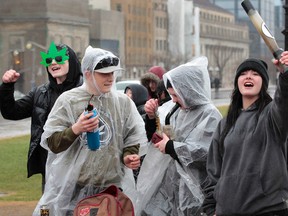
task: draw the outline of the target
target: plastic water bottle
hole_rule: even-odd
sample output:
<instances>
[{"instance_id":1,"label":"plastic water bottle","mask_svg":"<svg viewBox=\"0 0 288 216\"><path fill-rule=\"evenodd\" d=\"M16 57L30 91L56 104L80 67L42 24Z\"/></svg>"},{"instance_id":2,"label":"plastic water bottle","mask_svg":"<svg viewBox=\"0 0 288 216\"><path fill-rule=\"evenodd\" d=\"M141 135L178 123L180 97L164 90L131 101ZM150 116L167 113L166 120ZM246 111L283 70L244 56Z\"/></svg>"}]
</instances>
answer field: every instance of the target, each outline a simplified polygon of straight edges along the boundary
<instances>
[{"instance_id":1,"label":"plastic water bottle","mask_svg":"<svg viewBox=\"0 0 288 216\"><path fill-rule=\"evenodd\" d=\"M100 140L99 129L97 128L92 132L87 132L87 141L89 149L94 151L98 149L99 149L100 145ZM88 104L87 108L86 109L87 113L93 112L93 114L90 118L96 117L98 114L96 108L94 108L92 104Z\"/></svg>"}]
</instances>

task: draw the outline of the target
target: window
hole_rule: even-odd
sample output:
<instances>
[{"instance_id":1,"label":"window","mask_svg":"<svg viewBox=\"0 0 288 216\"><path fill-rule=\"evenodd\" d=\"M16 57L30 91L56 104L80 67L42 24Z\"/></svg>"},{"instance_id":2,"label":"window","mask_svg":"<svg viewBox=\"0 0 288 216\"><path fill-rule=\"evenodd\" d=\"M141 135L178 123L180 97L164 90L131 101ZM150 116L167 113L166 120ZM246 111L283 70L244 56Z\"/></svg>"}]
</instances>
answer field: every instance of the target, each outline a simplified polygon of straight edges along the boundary
<instances>
[{"instance_id":1,"label":"window","mask_svg":"<svg viewBox=\"0 0 288 216\"><path fill-rule=\"evenodd\" d=\"M122 7L121 4L116 4L116 10L120 12L122 11Z\"/></svg>"}]
</instances>

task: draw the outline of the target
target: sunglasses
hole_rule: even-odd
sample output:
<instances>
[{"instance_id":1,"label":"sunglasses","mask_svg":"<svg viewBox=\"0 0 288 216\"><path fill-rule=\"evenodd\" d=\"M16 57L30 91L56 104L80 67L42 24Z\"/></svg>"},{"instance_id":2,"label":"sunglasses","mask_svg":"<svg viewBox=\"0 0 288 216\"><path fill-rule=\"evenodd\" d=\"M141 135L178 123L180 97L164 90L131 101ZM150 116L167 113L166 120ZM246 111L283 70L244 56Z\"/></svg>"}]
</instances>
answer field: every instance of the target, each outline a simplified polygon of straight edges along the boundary
<instances>
[{"instance_id":1,"label":"sunglasses","mask_svg":"<svg viewBox=\"0 0 288 216\"><path fill-rule=\"evenodd\" d=\"M63 64L66 62L62 62L63 58L62 60L62 56L57 56L54 58L57 63L58 64ZM52 63L53 59L53 58L46 58L45 62L46 60L46 64L50 65Z\"/></svg>"},{"instance_id":2,"label":"sunglasses","mask_svg":"<svg viewBox=\"0 0 288 216\"><path fill-rule=\"evenodd\" d=\"M111 66L117 66L119 62L119 59L115 57L107 57L105 58L100 61L99 62L94 69L95 70L105 68Z\"/></svg>"}]
</instances>

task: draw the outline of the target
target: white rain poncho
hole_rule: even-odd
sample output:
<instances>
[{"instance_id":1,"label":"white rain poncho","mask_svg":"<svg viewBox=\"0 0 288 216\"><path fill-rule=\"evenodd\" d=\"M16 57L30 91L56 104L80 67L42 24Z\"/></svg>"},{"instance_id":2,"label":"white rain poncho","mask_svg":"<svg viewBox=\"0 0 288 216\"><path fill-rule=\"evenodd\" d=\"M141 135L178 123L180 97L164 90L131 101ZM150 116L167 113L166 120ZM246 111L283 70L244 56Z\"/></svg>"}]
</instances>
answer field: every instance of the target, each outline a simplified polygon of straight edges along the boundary
<instances>
[{"instance_id":1,"label":"white rain poncho","mask_svg":"<svg viewBox=\"0 0 288 216\"><path fill-rule=\"evenodd\" d=\"M180 163L175 160L169 155L163 154L151 144L142 165L137 182L138 197L136 207L136 211L137 215L164 216L200 215L200 207L204 197L200 186L204 181L206 177L206 162L207 154L214 130L222 117L218 110L211 102L210 95L211 95L209 75L207 69L208 62L206 57L199 57L166 73L163 78L166 85L168 79L172 85L174 90L184 103L187 109L179 108L177 112L171 118L170 123L173 127L175 136L174 143L174 148L179 159Z\"/></svg>"},{"instance_id":2,"label":"white rain poncho","mask_svg":"<svg viewBox=\"0 0 288 216\"><path fill-rule=\"evenodd\" d=\"M122 161L123 148L131 146L139 143L141 144L147 142L144 123L133 102L125 95L114 91L98 96L94 96L91 101L99 115L100 147L97 151L92 151L88 149L86 141L86 132L79 136L68 149L63 152L56 154L52 153L47 145L46 139L56 132L61 131L72 126L83 112L91 96L86 90L85 83L83 86L68 91L60 95L53 108L44 127L44 131L42 138L41 146L48 150L48 157L46 165L46 180L45 191L36 208L33 215L39 215L39 207L42 205L47 205L50 211L50 215L57 216L68 215L73 214L73 210L76 204L80 199L98 192L109 185L113 184L124 189L124 193L129 194L129 186L133 187L134 181L132 170L125 167Z\"/></svg>"}]
</instances>

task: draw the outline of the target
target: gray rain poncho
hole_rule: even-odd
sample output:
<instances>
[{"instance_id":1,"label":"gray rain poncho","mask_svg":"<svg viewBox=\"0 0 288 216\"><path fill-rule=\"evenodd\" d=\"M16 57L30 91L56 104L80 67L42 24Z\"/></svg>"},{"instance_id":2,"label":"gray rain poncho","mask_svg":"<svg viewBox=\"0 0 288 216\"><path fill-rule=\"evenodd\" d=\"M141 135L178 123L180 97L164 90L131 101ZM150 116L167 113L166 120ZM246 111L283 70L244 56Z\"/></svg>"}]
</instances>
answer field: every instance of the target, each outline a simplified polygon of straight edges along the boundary
<instances>
[{"instance_id":1,"label":"gray rain poncho","mask_svg":"<svg viewBox=\"0 0 288 216\"><path fill-rule=\"evenodd\" d=\"M88 149L86 141L86 132L79 136L68 149L63 152L56 154L52 153L47 144L46 139L56 132L61 131L72 126L83 112L91 96L86 90L86 83L82 86L63 93L58 99L55 104L44 127L41 144L44 148L48 150L47 170L45 191L36 208L33 215L39 215L39 207L46 204L50 210L50 215L57 216L67 215L67 211L73 214L73 210L76 204L80 199L98 192L109 185L113 184L122 188L127 195L129 195L129 185L133 193L134 178L131 169L126 168L122 161L123 148L147 142L144 123L135 106L132 100L125 95L114 91L98 96L92 98L91 102L97 110L100 120L99 127L101 148L93 152Z\"/></svg>"},{"instance_id":2,"label":"gray rain poncho","mask_svg":"<svg viewBox=\"0 0 288 216\"><path fill-rule=\"evenodd\" d=\"M137 215L142 216L147 215L164 216L200 215L200 209L204 196L201 190L201 185L204 181L206 177L206 161L208 149L211 142L213 133L222 117L217 108L211 102L210 95L211 95L209 75L207 69L208 62L206 57L199 57L166 73L163 77L165 85L168 79L177 94L185 104L186 109L180 108L172 117L170 121L174 131L175 136L174 143L174 148L179 159L180 163L175 160L169 155L163 154L151 144L148 148L146 156L144 160L138 177L137 184L138 196L136 206L136 211Z\"/></svg>"}]
</instances>

